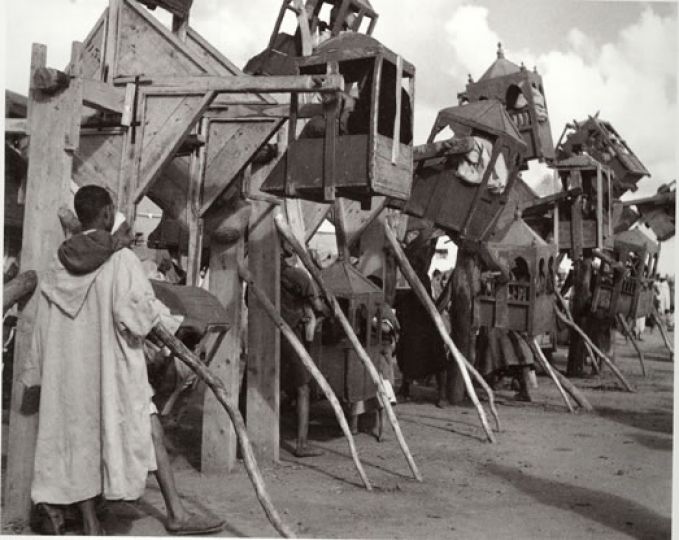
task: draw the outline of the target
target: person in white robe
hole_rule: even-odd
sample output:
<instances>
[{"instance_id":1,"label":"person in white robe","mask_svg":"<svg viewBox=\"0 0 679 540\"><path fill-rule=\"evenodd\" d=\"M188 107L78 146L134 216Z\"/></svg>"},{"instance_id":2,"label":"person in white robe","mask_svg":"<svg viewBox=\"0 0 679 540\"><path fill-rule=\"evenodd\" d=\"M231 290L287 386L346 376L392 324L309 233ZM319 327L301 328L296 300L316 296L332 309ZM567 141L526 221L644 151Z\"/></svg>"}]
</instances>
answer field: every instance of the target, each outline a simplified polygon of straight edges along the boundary
<instances>
[{"instance_id":1,"label":"person in white robe","mask_svg":"<svg viewBox=\"0 0 679 540\"><path fill-rule=\"evenodd\" d=\"M158 422L151 399L153 392L149 384L143 346L144 338L169 310L156 299L139 258L129 249L116 244L121 237L111 235L115 211L110 197L104 188L85 186L76 193L75 208L84 230L61 245L57 256L41 279L37 312L28 369L22 378L27 387L40 385L39 417L31 497L34 503L45 506L77 504L82 512L84 534L104 533L94 510L94 497L101 496L107 500L137 500L143 495L149 471L156 471L156 457L165 465L157 476L168 505L168 530L181 533L188 515L181 506L164 448L159 448L157 430L151 423ZM171 515L174 508L182 515Z\"/></svg>"}]
</instances>

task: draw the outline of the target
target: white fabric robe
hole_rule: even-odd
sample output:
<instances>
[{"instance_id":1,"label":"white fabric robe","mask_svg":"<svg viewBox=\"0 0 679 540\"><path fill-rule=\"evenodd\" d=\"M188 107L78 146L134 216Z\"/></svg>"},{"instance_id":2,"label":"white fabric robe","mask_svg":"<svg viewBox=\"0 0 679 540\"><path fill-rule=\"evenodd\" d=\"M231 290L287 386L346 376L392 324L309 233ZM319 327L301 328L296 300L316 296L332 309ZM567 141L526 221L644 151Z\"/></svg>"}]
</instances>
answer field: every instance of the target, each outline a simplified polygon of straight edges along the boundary
<instances>
[{"instance_id":1,"label":"white fabric robe","mask_svg":"<svg viewBox=\"0 0 679 540\"><path fill-rule=\"evenodd\" d=\"M31 496L35 503L69 504L101 495L108 500L135 500L143 494L148 472L156 469L149 414L152 394L148 380L142 341L158 321L165 307L155 297L138 258L128 248L117 252L97 270L87 275L75 276L68 273L56 258L42 282L29 371L25 374L24 385L40 381L41 389L38 431Z\"/></svg>"}]
</instances>

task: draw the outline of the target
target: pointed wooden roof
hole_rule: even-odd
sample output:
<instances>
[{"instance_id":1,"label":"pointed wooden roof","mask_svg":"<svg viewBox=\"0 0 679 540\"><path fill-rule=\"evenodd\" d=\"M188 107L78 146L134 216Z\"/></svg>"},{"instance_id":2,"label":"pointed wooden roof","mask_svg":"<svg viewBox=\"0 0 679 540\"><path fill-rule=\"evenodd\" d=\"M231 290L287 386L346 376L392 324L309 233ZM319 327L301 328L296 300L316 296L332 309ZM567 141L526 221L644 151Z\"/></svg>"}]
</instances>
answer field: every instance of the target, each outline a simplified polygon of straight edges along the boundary
<instances>
[{"instance_id":1,"label":"pointed wooden roof","mask_svg":"<svg viewBox=\"0 0 679 540\"><path fill-rule=\"evenodd\" d=\"M659 249L658 243L654 242L650 237L638 229L630 229L616 234L614 241L616 244L620 243L646 247L647 251L651 253L657 253Z\"/></svg>"},{"instance_id":2,"label":"pointed wooden roof","mask_svg":"<svg viewBox=\"0 0 679 540\"><path fill-rule=\"evenodd\" d=\"M443 129L447 124L457 134L454 126L461 126L511 138L522 148L526 148L526 144L514 123L507 113L502 103L496 100L484 100L444 109L439 112L436 122L436 130Z\"/></svg>"},{"instance_id":3,"label":"pointed wooden roof","mask_svg":"<svg viewBox=\"0 0 679 540\"><path fill-rule=\"evenodd\" d=\"M538 235L522 218L517 216L508 224L502 229L496 232L490 240L490 243L517 246L548 246L547 242Z\"/></svg>"},{"instance_id":4,"label":"pointed wooden roof","mask_svg":"<svg viewBox=\"0 0 679 540\"><path fill-rule=\"evenodd\" d=\"M505 58L501 43L498 43L497 59L493 63L482 76L478 81L483 81L500 77L520 72L521 71L521 67Z\"/></svg>"},{"instance_id":5,"label":"pointed wooden roof","mask_svg":"<svg viewBox=\"0 0 679 540\"><path fill-rule=\"evenodd\" d=\"M338 260L328 267L322 270L323 279L333 293L338 296L346 298L362 295L367 295L382 294L382 291L373 283L365 277L348 262L342 260Z\"/></svg>"}]
</instances>

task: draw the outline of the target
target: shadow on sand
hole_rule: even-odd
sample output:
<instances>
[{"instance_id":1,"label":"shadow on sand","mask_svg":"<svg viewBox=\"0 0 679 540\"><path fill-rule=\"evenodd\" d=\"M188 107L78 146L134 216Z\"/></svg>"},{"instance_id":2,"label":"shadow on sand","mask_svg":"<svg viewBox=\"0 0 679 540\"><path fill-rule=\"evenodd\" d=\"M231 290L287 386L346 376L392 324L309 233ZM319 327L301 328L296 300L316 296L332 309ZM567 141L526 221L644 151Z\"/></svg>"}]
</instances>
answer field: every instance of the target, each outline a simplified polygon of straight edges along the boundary
<instances>
[{"instance_id":1,"label":"shadow on sand","mask_svg":"<svg viewBox=\"0 0 679 540\"><path fill-rule=\"evenodd\" d=\"M656 513L637 503L613 494L546 479L524 473L520 469L494 464L488 464L483 469L509 482L513 486L541 503L580 515L621 533L645 540L670 538L671 530L671 519Z\"/></svg>"}]
</instances>

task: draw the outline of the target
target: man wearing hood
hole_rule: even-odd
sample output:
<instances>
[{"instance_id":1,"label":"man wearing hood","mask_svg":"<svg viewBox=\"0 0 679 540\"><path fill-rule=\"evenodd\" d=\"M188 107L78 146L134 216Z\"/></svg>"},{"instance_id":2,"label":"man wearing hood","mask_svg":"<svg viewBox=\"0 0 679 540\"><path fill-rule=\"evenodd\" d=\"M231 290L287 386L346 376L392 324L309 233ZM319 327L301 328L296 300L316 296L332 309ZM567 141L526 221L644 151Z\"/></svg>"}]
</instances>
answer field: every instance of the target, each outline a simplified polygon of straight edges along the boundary
<instances>
[{"instance_id":1,"label":"man wearing hood","mask_svg":"<svg viewBox=\"0 0 679 540\"><path fill-rule=\"evenodd\" d=\"M77 504L82 512L85 535L95 535L104 533L94 511L94 498L100 496L107 500L137 500L143 495L148 473L158 468L157 477L168 506L169 518L166 527L173 532L185 532L181 526L187 515L179 503L167 456L158 441L158 432L153 427L152 389L149 384L143 346L144 338L168 311L157 299L136 255L129 248L129 227L125 224L112 236L115 212L111 197L104 188L86 185L75 194L74 206L83 231L62 243L54 260L42 278L27 380L41 385L38 429L31 496L34 503L45 506Z\"/></svg>"}]
</instances>

